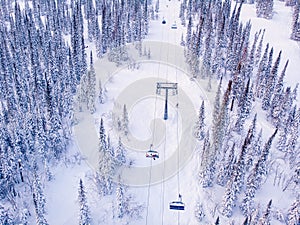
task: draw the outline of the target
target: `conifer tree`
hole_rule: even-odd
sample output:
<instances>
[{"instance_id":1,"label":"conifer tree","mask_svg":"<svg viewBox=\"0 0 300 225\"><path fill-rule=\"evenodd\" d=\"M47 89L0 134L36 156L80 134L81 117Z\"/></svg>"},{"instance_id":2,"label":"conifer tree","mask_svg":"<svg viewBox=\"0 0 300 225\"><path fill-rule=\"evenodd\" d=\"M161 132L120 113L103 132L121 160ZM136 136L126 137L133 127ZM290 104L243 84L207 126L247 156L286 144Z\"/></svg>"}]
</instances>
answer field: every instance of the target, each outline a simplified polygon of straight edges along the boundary
<instances>
[{"instance_id":1,"label":"conifer tree","mask_svg":"<svg viewBox=\"0 0 300 225\"><path fill-rule=\"evenodd\" d=\"M198 119L194 128L195 130L194 136L199 140L202 140L204 138L205 134L205 124L204 120L205 118L205 114L204 101L202 101L202 103L200 107L198 118Z\"/></svg>"},{"instance_id":2,"label":"conifer tree","mask_svg":"<svg viewBox=\"0 0 300 225\"><path fill-rule=\"evenodd\" d=\"M104 104L104 89L103 91L101 80L99 80L99 90L98 99L100 104Z\"/></svg>"},{"instance_id":3,"label":"conifer tree","mask_svg":"<svg viewBox=\"0 0 300 225\"><path fill-rule=\"evenodd\" d=\"M224 186L227 182L231 176L234 168L234 163L235 157L234 153L235 149L235 143L234 143L229 153L226 161L220 168L217 175L217 184Z\"/></svg>"},{"instance_id":4,"label":"conifer tree","mask_svg":"<svg viewBox=\"0 0 300 225\"><path fill-rule=\"evenodd\" d=\"M278 126L279 121L278 119L280 115L281 107L281 103L283 96L283 82L285 74L289 61L290 60L287 60L283 70L282 71L280 77L279 77L276 85L274 90L274 94L272 99L271 101L270 112L270 116L272 121L275 126Z\"/></svg>"},{"instance_id":5,"label":"conifer tree","mask_svg":"<svg viewBox=\"0 0 300 225\"><path fill-rule=\"evenodd\" d=\"M89 208L87 202L87 200L85 188L83 184L82 180L81 178L79 182L78 197L79 207L80 211L79 216L79 225L89 225L91 224L91 220Z\"/></svg>"},{"instance_id":6,"label":"conifer tree","mask_svg":"<svg viewBox=\"0 0 300 225\"><path fill-rule=\"evenodd\" d=\"M112 177L114 174L114 159L111 154L111 149L107 149L111 145L107 143L107 141L104 126L102 117L100 122L99 139L99 159L98 166L99 164L98 172L96 175L97 185L99 192L100 195L103 196L108 195L112 193L113 184L112 181Z\"/></svg>"},{"instance_id":7,"label":"conifer tree","mask_svg":"<svg viewBox=\"0 0 300 225\"><path fill-rule=\"evenodd\" d=\"M292 225L299 224L300 220L300 203L299 199L296 199L291 206L288 211L287 222L288 225Z\"/></svg>"},{"instance_id":8,"label":"conifer tree","mask_svg":"<svg viewBox=\"0 0 300 225\"><path fill-rule=\"evenodd\" d=\"M292 28L291 39L298 41L300 40L300 27L299 14L300 8L300 4L299 2L294 6L293 17L293 23Z\"/></svg>"},{"instance_id":9,"label":"conifer tree","mask_svg":"<svg viewBox=\"0 0 300 225\"><path fill-rule=\"evenodd\" d=\"M33 200L36 216L36 224L39 225L48 225L47 221L45 217L46 209L45 211L45 206L46 202L44 194L42 188L40 179L36 171L34 171L33 186L32 194ZM37 169L37 167L35 164L35 169Z\"/></svg>"},{"instance_id":10,"label":"conifer tree","mask_svg":"<svg viewBox=\"0 0 300 225\"><path fill-rule=\"evenodd\" d=\"M125 136L127 136L129 131L129 127L127 126L129 126L129 122L127 109L126 104L124 104L123 109L122 125L123 131Z\"/></svg>"},{"instance_id":11,"label":"conifer tree","mask_svg":"<svg viewBox=\"0 0 300 225\"><path fill-rule=\"evenodd\" d=\"M198 202L195 209L195 216L198 222L200 223L203 219L205 217L204 208L203 210L203 205L199 202Z\"/></svg>"},{"instance_id":12,"label":"conifer tree","mask_svg":"<svg viewBox=\"0 0 300 225\"><path fill-rule=\"evenodd\" d=\"M232 176L227 183L221 206L221 214L227 217L231 217L232 216L233 208L235 207L237 198L237 194L238 190L236 177L237 176L233 175Z\"/></svg>"},{"instance_id":13,"label":"conifer tree","mask_svg":"<svg viewBox=\"0 0 300 225\"><path fill-rule=\"evenodd\" d=\"M115 150L115 156L116 160L119 165L124 165L126 162L126 152L124 147L122 143L121 137L119 137L118 145L116 149Z\"/></svg>"},{"instance_id":14,"label":"conifer tree","mask_svg":"<svg viewBox=\"0 0 300 225\"><path fill-rule=\"evenodd\" d=\"M263 81L265 74L267 63L268 58L269 42L266 46L262 59L260 61L257 72L256 79L256 96L260 98L261 96L261 89L260 85Z\"/></svg>"},{"instance_id":15,"label":"conifer tree","mask_svg":"<svg viewBox=\"0 0 300 225\"><path fill-rule=\"evenodd\" d=\"M209 187L213 185L213 175L215 168L215 164L214 166L215 161L214 156L211 152L211 148L209 138L209 131L208 131L204 139L203 147L202 152L200 166L200 170L198 175L199 177L199 182L203 188Z\"/></svg>"},{"instance_id":16,"label":"conifer tree","mask_svg":"<svg viewBox=\"0 0 300 225\"><path fill-rule=\"evenodd\" d=\"M96 74L93 63L93 59L92 52L90 54L90 69L87 74L87 87L86 85L87 91L87 107L91 113L94 113L96 109L95 106L96 87Z\"/></svg>"},{"instance_id":17,"label":"conifer tree","mask_svg":"<svg viewBox=\"0 0 300 225\"><path fill-rule=\"evenodd\" d=\"M263 214L261 218L259 219L258 224L259 225L270 225L271 215L270 216L271 210L272 200L270 200L267 206L266 210Z\"/></svg>"},{"instance_id":18,"label":"conifer tree","mask_svg":"<svg viewBox=\"0 0 300 225\"><path fill-rule=\"evenodd\" d=\"M283 51L280 51L276 61L275 62L270 74L270 76L266 79L268 79L266 83L266 88L262 101L262 109L264 110L268 110L270 106L270 98L271 100L274 92L274 89L277 81L277 77L278 69L281 57L281 52Z\"/></svg>"},{"instance_id":19,"label":"conifer tree","mask_svg":"<svg viewBox=\"0 0 300 225\"><path fill-rule=\"evenodd\" d=\"M252 97L250 91L250 79L249 79L246 86L243 94L240 100L238 111L238 117L235 126L236 131L239 133L243 130L243 128L246 118L249 116L252 104Z\"/></svg>"},{"instance_id":20,"label":"conifer tree","mask_svg":"<svg viewBox=\"0 0 300 225\"><path fill-rule=\"evenodd\" d=\"M264 73L262 74L263 76L261 82L259 86L259 93L258 97L261 98L263 97L265 92L266 92L267 87L267 83L269 79L271 70L272 63L273 57L273 47L272 47L269 53L268 62L266 65L264 69Z\"/></svg>"},{"instance_id":21,"label":"conifer tree","mask_svg":"<svg viewBox=\"0 0 300 225\"><path fill-rule=\"evenodd\" d=\"M125 187L120 183L119 182L116 191L116 197L117 205L116 203L117 210L117 214L118 218L123 218L128 212L128 204L127 200L125 196Z\"/></svg>"},{"instance_id":22,"label":"conifer tree","mask_svg":"<svg viewBox=\"0 0 300 225\"><path fill-rule=\"evenodd\" d=\"M213 140L213 147L214 156L217 160L220 156L220 153L224 139L227 130L228 122L228 107L230 98L232 83L232 81L230 80L227 87L226 91L224 94L222 104L218 114L216 123L214 123L213 132L213 137L212 142ZM215 111L214 114L215 116Z\"/></svg>"},{"instance_id":23,"label":"conifer tree","mask_svg":"<svg viewBox=\"0 0 300 225\"><path fill-rule=\"evenodd\" d=\"M264 38L265 30L265 28L262 32L262 36L261 36L259 44L256 50L255 59L255 65L259 65L258 64L261 58L262 47Z\"/></svg>"}]
</instances>

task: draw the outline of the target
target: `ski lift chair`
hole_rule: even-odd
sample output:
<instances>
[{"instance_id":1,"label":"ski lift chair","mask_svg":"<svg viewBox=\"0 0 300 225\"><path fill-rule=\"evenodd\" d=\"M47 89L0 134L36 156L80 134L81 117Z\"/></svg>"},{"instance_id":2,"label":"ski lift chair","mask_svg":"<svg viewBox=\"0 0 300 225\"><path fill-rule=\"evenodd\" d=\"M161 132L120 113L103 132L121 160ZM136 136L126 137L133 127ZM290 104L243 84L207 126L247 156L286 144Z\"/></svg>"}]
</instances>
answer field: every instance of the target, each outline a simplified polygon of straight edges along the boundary
<instances>
[{"instance_id":1,"label":"ski lift chair","mask_svg":"<svg viewBox=\"0 0 300 225\"><path fill-rule=\"evenodd\" d=\"M171 27L171 29L177 29L177 27L176 22L174 22Z\"/></svg>"},{"instance_id":2,"label":"ski lift chair","mask_svg":"<svg viewBox=\"0 0 300 225\"><path fill-rule=\"evenodd\" d=\"M151 144L150 148L151 149L146 152L146 156L147 158L151 158L155 160L157 158L159 158L159 153L157 151L153 150L152 149L152 144Z\"/></svg>"},{"instance_id":3,"label":"ski lift chair","mask_svg":"<svg viewBox=\"0 0 300 225\"><path fill-rule=\"evenodd\" d=\"M182 201L182 197L179 193L179 200L177 201L173 201L169 204L169 208L172 210L183 210L185 209L185 205Z\"/></svg>"}]
</instances>

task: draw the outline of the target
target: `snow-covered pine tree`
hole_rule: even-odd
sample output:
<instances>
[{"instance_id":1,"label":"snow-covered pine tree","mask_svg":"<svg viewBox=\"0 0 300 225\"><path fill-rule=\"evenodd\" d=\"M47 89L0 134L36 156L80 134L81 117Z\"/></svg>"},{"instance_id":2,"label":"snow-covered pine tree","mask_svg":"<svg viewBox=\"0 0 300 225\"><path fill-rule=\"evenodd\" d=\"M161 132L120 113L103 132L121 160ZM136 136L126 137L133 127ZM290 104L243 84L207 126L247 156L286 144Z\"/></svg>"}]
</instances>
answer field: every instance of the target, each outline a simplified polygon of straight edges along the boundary
<instances>
[{"instance_id":1,"label":"snow-covered pine tree","mask_svg":"<svg viewBox=\"0 0 300 225\"><path fill-rule=\"evenodd\" d=\"M259 93L258 97L261 98L263 97L265 92L267 89L267 83L269 79L271 71L273 56L273 47L272 47L269 53L268 62L265 67L264 70L263 76L260 84L259 85Z\"/></svg>"},{"instance_id":2,"label":"snow-covered pine tree","mask_svg":"<svg viewBox=\"0 0 300 225\"><path fill-rule=\"evenodd\" d=\"M87 91L87 107L91 113L94 113L96 109L95 106L96 87L96 74L93 63L93 59L92 50L90 53L90 69L87 73L87 87L86 85Z\"/></svg>"},{"instance_id":3,"label":"snow-covered pine tree","mask_svg":"<svg viewBox=\"0 0 300 225\"><path fill-rule=\"evenodd\" d=\"M223 198L221 205L221 214L227 217L231 217L232 216L233 208L235 207L236 203L237 196L238 190L238 186L236 178L237 178L236 175L233 174L231 178L228 180Z\"/></svg>"},{"instance_id":4,"label":"snow-covered pine tree","mask_svg":"<svg viewBox=\"0 0 300 225\"><path fill-rule=\"evenodd\" d=\"M0 223L3 225L9 225L13 224L13 221L10 214L9 214L8 210L7 210L2 206L0 204Z\"/></svg>"},{"instance_id":5,"label":"snow-covered pine tree","mask_svg":"<svg viewBox=\"0 0 300 225\"><path fill-rule=\"evenodd\" d=\"M297 158L297 154L296 148L299 136L300 118L300 108L299 108L296 113L296 107L295 105L294 111L294 115L290 122L289 123L291 124L286 124L288 131L289 129L290 136L287 141L287 151L286 153L288 156L291 167L292 167L295 165L295 161Z\"/></svg>"},{"instance_id":6,"label":"snow-covered pine tree","mask_svg":"<svg viewBox=\"0 0 300 225\"><path fill-rule=\"evenodd\" d=\"M271 211L272 199L271 199L268 204L266 210L263 214L261 218L259 219L258 224L259 225L270 225L271 223L270 224L271 216Z\"/></svg>"},{"instance_id":7,"label":"snow-covered pine tree","mask_svg":"<svg viewBox=\"0 0 300 225\"><path fill-rule=\"evenodd\" d=\"M251 172L247 179L246 189L245 191L245 195L240 206L240 208L243 214L246 216L250 215L253 210L254 210L253 199L255 195L256 191L258 187L257 180L258 182L257 177L259 172L258 169L258 163L257 163Z\"/></svg>"},{"instance_id":8,"label":"snow-covered pine tree","mask_svg":"<svg viewBox=\"0 0 300 225\"><path fill-rule=\"evenodd\" d=\"M182 46L185 46L185 42L184 37L182 32L181 39L180 45Z\"/></svg>"},{"instance_id":9,"label":"snow-covered pine tree","mask_svg":"<svg viewBox=\"0 0 300 225\"><path fill-rule=\"evenodd\" d=\"M262 101L262 109L264 110L268 110L271 104L270 99L272 99L272 97L274 93L274 89L277 82L277 77L278 69L281 57L281 55L282 51L280 51L278 56L271 71L270 76L267 78L266 87Z\"/></svg>"},{"instance_id":10,"label":"snow-covered pine tree","mask_svg":"<svg viewBox=\"0 0 300 225\"><path fill-rule=\"evenodd\" d=\"M118 218L122 218L127 214L129 209L128 208L128 204L127 200L125 196L125 189L124 185L123 185L119 182L116 189L116 209Z\"/></svg>"},{"instance_id":11,"label":"snow-covered pine tree","mask_svg":"<svg viewBox=\"0 0 300 225\"><path fill-rule=\"evenodd\" d=\"M211 63L212 57L212 45L213 39L214 37L212 36L213 28L212 30L213 23L212 18L212 14L210 11L209 14L210 15L208 19L209 23L207 26L208 28L207 35L204 42L205 44L203 59L203 65L202 74L202 78L204 78L212 76L211 71L212 61Z\"/></svg>"},{"instance_id":12,"label":"snow-covered pine tree","mask_svg":"<svg viewBox=\"0 0 300 225\"><path fill-rule=\"evenodd\" d=\"M257 17L262 17L266 19L272 19L273 13L273 0L257 0L256 3L256 13Z\"/></svg>"},{"instance_id":13,"label":"snow-covered pine tree","mask_svg":"<svg viewBox=\"0 0 300 225\"><path fill-rule=\"evenodd\" d=\"M251 49L250 54L248 56L246 66L245 76L249 79L251 77L252 77L253 70L255 61L255 54L256 46L260 33L261 35L262 30L259 30L261 31L255 33L254 39Z\"/></svg>"},{"instance_id":14,"label":"snow-covered pine tree","mask_svg":"<svg viewBox=\"0 0 300 225\"><path fill-rule=\"evenodd\" d=\"M256 132L257 115L256 113L253 119L249 129L250 129L252 134L253 134L253 138L252 139L249 147L248 147L246 159L246 171L250 170L249 169L253 164L254 159L257 153L256 152L256 141L254 140L256 133Z\"/></svg>"},{"instance_id":15,"label":"snow-covered pine tree","mask_svg":"<svg viewBox=\"0 0 300 225\"><path fill-rule=\"evenodd\" d=\"M103 152L106 151L107 146L106 139L106 135L104 125L104 121L102 117L100 120L99 135L99 152Z\"/></svg>"},{"instance_id":16,"label":"snow-covered pine tree","mask_svg":"<svg viewBox=\"0 0 300 225\"><path fill-rule=\"evenodd\" d=\"M98 172L96 175L97 187L99 191L100 196L103 196L108 195L112 193L113 184L112 181L112 177L114 173L114 159L111 154L111 150L108 149L109 146L107 142L104 125L103 123L103 119L101 118L100 122L99 137L99 159L98 166L99 164Z\"/></svg>"},{"instance_id":17,"label":"snow-covered pine tree","mask_svg":"<svg viewBox=\"0 0 300 225\"><path fill-rule=\"evenodd\" d=\"M277 142L277 146L276 146L279 151L286 152L287 146L287 132L286 128L281 128L279 129L279 133L278 137L279 135Z\"/></svg>"},{"instance_id":18,"label":"snow-covered pine tree","mask_svg":"<svg viewBox=\"0 0 300 225\"><path fill-rule=\"evenodd\" d=\"M205 216L205 215L202 203L198 202L196 205L195 210L195 216L198 222L201 223L201 222Z\"/></svg>"},{"instance_id":19,"label":"snow-covered pine tree","mask_svg":"<svg viewBox=\"0 0 300 225\"><path fill-rule=\"evenodd\" d=\"M159 3L160 5L159 0L156 0L155 7L155 12L158 13L159 11Z\"/></svg>"},{"instance_id":20,"label":"snow-covered pine tree","mask_svg":"<svg viewBox=\"0 0 300 225\"><path fill-rule=\"evenodd\" d=\"M204 102L203 100L199 110L198 119L194 128L194 135L198 140L202 140L204 138L205 134L205 121L204 123L205 115L205 111Z\"/></svg>"},{"instance_id":21,"label":"snow-covered pine tree","mask_svg":"<svg viewBox=\"0 0 300 225\"><path fill-rule=\"evenodd\" d=\"M252 200L254 197L257 190L261 187L263 178L267 173L266 163L267 159L271 146L273 140L277 132L277 128L272 136L269 139L266 143L261 153L260 157L254 167L251 171L250 174L247 179L247 183L245 192L245 196L240 207L244 215L249 215L253 210L253 204Z\"/></svg>"},{"instance_id":22,"label":"snow-covered pine tree","mask_svg":"<svg viewBox=\"0 0 300 225\"><path fill-rule=\"evenodd\" d=\"M101 81L99 78L99 90L98 99L100 104L104 104L104 90L103 90Z\"/></svg>"},{"instance_id":23,"label":"snow-covered pine tree","mask_svg":"<svg viewBox=\"0 0 300 225\"><path fill-rule=\"evenodd\" d=\"M256 90L256 96L260 98L261 96L260 84L262 83L265 76L265 72L266 70L268 57L269 43L267 43L262 59L259 62L259 64L256 77L256 86L255 84Z\"/></svg>"},{"instance_id":24,"label":"snow-covered pine tree","mask_svg":"<svg viewBox=\"0 0 300 225\"><path fill-rule=\"evenodd\" d=\"M115 153L114 148L111 142L110 136L108 133L107 138L107 143L106 141L107 145L107 150L110 156L113 158L115 157Z\"/></svg>"},{"instance_id":25,"label":"snow-covered pine tree","mask_svg":"<svg viewBox=\"0 0 300 225\"><path fill-rule=\"evenodd\" d=\"M87 202L87 200L85 188L83 184L82 179L80 179L79 184L78 195L79 211L79 225L90 225L91 223L91 218L89 208Z\"/></svg>"},{"instance_id":26,"label":"snow-covered pine tree","mask_svg":"<svg viewBox=\"0 0 300 225\"><path fill-rule=\"evenodd\" d=\"M251 213L250 218L249 225L257 225L258 221L260 217L261 212L260 205L259 203L255 208L253 212Z\"/></svg>"},{"instance_id":27,"label":"snow-covered pine tree","mask_svg":"<svg viewBox=\"0 0 300 225\"><path fill-rule=\"evenodd\" d=\"M263 43L265 31L265 29L263 29L261 38L260 39L259 45L258 46L256 50L255 57L255 65L257 66L261 58L261 55Z\"/></svg>"},{"instance_id":28,"label":"snow-covered pine tree","mask_svg":"<svg viewBox=\"0 0 300 225\"><path fill-rule=\"evenodd\" d=\"M287 225L295 225L300 223L300 202L299 198L295 200L291 206L288 211L287 220Z\"/></svg>"},{"instance_id":29,"label":"snow-covered pine tree","mask_svg":"<svg viewBox=\"0 0 300 225\"><path fill-rule=\"evenodd\" d=\"M234 165L235 155L234 156L235 148L235 142L232 146L232 147L225 162L221 165L219 171L218 169L217 180L217 184L223 186L227 183L229 179L232 175L233 169L234 169Z\"/></svg>"},{"instance_id":30,"label":"snow-covered pine tree","mask_svg":"<svg viewBox=\"0 0 300 225\"><path fill-rule=\"evenodd\" d=\"M300 8L300 4L299 2L294 6L293 17L293 23L292 28L291 39L298 41L300 40L300 25L299 16Z\"/></svg>"},{"instance_id":31,"label":"snow-covered pine tree","mask_svg":"<svg viewBox=\"0 0 300 225\"><path fill-rule=\"evenodd\" d=\"M200 182L201 186L205 188L213 185L213 175L215 168L215 164L214 166L215 161L214 156L211 152L211 147L209 139L210 139L209 135L209 131L208 131L204 139L203 147L202 152L200 159L201 160L199 164L200 166L200 170L198 175L199 179L199 184Z\"/></svg>"},{"instance_id":32,"label":"snow-covered pine tree","mask_svg":"<svg viewBox=\"0 0 300 225\"><path fill-rule=\"evenodd\" d=\"M253 134L251 128L248 131L247 136L246 136L238 159L233 172L232 171L234 178L235 176L236 190L239 194L240 193L244 185L245 169L246 163L246 159L248 148L250 144L253 139Z\"/></svg>"},{"instance_id":33,"label":"snow-covered pine tree","mask_svg":"<svg viewBox=\"0 0 300 225\"><path fill-rule=\"evenodd\" d=\"M288 87L284 90L286 91L283 91L281 99L281 106L278 119L278 123L277 127L284 127L287 123L289 113L292 108L293 103L292 98L292 96L291 87Z\"/></svg>"},{"instance_id":34,"label":"snow-covered pine tree","mask_svg":"<svg viewBox=\"0 0 300 225\"><path fill-rule=\"evenodd\" d=\"M35 164L34 168L35 167L33 175L34 175L33 179L32 190L32 194L35 211L36 217L36 224L39 225L48 225L48 223L45 217L46 210L45 209L46 200L44 195L41 182L36 170L37 168L36 163L33 164Z\"/></svg>"},{"instance_id":35,"label":"snow-covered pine tree","mask_svg":"<svg viewBox=\"0 0 300 225\"><path fill-rule=\"evenodd\" d=\"M117 184L116 193L116 209L115 207L116 213L118 218L124 218L125 216L131 221L137 220L137 219L141 218L141 214L144 209L143 205L139 204L135 202L132 195L128 194L127 189L128 188L119 181Z\"/></svg>"},{"instance_id":36,"label":"snow-covered pine tree","mask_svg":"<svg viewBox=\"0 0 300 225\"><path fill-rule=\"evenodd\" d=\"M127 136L129 131L129 121L127 109L126 104L124 104L123 109L122 125L122 128L125 136Z\"/></svg>"},{"instance_id":37,"label":"snow-covered pine tree","mask_svg":"<svg viewBox=\"0 0 300 225\"><path fill-rule=\"evenodd\" d=\"M121 165L125 165L126 161L126 151L122 143L121 137L119 137L117 149L116 147L115 152L115 156L117 164L121 166Z\"/></svg>"},{"instance_id":38,"label":"snow-covered pine tree","mask_svg":"<svg viewBox=\"0 0 300 225\"><path fill-rule=\"evenodd\" d=\"M230 98L232 83L231 79L228 83L228 85L223 97L223 99L221 107L219 111L216 123L214 123L213 132L213 139L212 137L213 145L213 153L216 160L220 157L220 153L224 138L228 125L228 111L229 111L228 107ZM220 91L218 91L217 96L219 92Z\"/></svg>"},{"instance_id":39,"label":"snow-covered pine tree","mask_svg":"<svg viewBox=\"0 0 300 225\"><path fill-rule=\"evenodd\" d=\"M246 86L244 90L244 92L240 99L239 104L237 119L235 125L235 130L238 132L236 133L241 133L243 130L244 125L245 121L249 115L251 110L252 102L252 97L250 91L250 79L249 79Z\"/></svg>"},{"instance_id":40,"label":"snow-covered pine tree","mask_svg":"<svg viewBox=\"0 0 300 225\"><path fill-rule=\"evenodd\" d=\"M279 119L281 108L281 101L283 97L283 82L285 75L286 70L289 62L289 60L287 60L285 65L278 80L274 90L274 94L272 100L271 99L270 114L271 120L274 125L276 126L280 125L277 123L279 122L278 117Z\"/></svg>"}]
</instances>

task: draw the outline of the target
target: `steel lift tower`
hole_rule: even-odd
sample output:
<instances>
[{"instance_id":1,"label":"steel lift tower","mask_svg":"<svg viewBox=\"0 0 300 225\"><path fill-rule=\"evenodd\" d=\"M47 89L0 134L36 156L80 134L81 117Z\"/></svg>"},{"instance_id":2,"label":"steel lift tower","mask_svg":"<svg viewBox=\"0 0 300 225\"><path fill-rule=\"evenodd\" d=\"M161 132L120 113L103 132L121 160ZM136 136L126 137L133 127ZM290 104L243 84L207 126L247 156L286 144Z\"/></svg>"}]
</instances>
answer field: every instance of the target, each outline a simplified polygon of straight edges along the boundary
<instances>
[{"instance_id":1,"label":"steel lift tower","mask_svg":"<svg viewBox=\"0 0 300 225\"><path fill-rule=\"evenodd\" d=\"M164 116L164 120L167 120L168 118L168 96L171 95L176 95L178 94L177 83L162 82L158 82L157 85L156 94L161 95L163 95L162 90L165 90L165 103Z\"/></svg>"}]
</instances>

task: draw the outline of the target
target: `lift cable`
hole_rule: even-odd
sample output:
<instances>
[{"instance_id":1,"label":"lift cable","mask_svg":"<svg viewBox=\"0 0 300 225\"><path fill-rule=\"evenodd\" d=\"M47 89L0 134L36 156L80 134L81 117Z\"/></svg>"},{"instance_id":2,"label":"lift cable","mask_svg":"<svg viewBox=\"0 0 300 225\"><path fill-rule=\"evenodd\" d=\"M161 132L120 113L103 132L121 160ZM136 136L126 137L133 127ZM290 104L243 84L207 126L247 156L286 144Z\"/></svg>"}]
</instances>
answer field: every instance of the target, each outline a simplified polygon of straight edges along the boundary
<instances>
[{"instance_id":1,"label":"lift cable","mask_svg":"<svg viewBox=\"0 0 300 225\"><path fill-rule=\"evenodd\" d=\"M149 179L147 191L147 195L146 218L146 225L148 225L149 208L150 196L150 190L152 174L152 157L151 159L149 173ZM157 99L158 98L156 94L155 96L154 110L153 119L154 117L153 127L152 138L150 147L151 149L154 144L155 135L156 129L156 123ZM159 79L161 63L161 55L162 43L161 41L160 46L159 55L160 59L158 63L157 80ZM164 35L164 29L162 29L162 39Z\"/></svg>"},{"instance_id":2,"label":"lift cable","mask_svg":"<svg viewBox=\"0 0 300 225\"><path fill-rule=\"evenodd\" d=\"M146 215L146 225L148 224L149 207L150 195L150 186L151 182L152 170L152 158L150 161L150 170L149 179L147 193L148 193L147 196L147 200Z\"/></svg>"},{"instance_id":3,"label":"lift cable","mask_svg":"<svg viewBox=\"0 0 300 225\"><path fill-rule=\"evenodd\" d=\"M179 201L181 201L180 186L180 170L179 172L180 166L180 151L179 132L179 96L179 92L176 97L177 97L176 114L176 124L177 128L176 131L177 149L177 189L178 193ZM180 62L179 62L175 64L175 69L176 83L178 83L178 77L177 64L178 66ZM180 225L180 212L178 209L177 216L177 224ZM174 54L175 58L175 63L177 59L177 49L175 46L175 50ZM175 38L174 43L176 46L177 29L175 32ZM174 16L175 14L175 6L174 8Z\"/></svg>"},{"instance_id":4,"label":"lift cable","mask_svg":"<svg viewBox=\"0 0 300 225\"><path fill-rule=\"evenodd\" d=\"M163 152L163 166L162 183L162 207L161 220L161 224L163 225L164 223L164 213L165 191L165 165L166 153L167 135L167 120L165 120L165 136ZM170 44L168 44L167 47L167 56L166 63L167 61L166 70L167 68L165 77L167 83L168 82L169 62L169 55L170 51L169 50ZM168 32L167 35L167 39L169 42L169 33L171 32ZM167 92L167 89L166 90Z\"/></svg>"}]
</instances>

